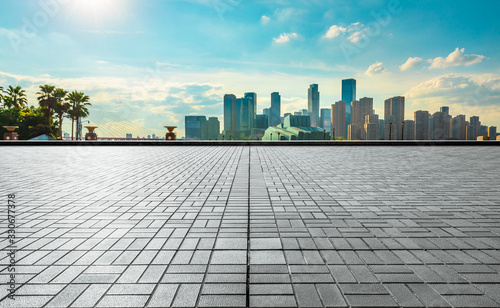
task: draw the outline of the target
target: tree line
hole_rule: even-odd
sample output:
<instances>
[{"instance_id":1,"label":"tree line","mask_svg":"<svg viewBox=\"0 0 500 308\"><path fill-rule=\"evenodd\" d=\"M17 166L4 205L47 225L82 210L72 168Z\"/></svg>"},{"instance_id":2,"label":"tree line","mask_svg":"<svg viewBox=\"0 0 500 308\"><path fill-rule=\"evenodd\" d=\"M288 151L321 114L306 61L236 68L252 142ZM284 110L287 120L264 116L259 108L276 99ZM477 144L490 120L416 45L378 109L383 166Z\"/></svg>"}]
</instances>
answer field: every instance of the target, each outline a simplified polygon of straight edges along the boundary
<instances>
[{"instance_id":1,"label":"tree line","mask_svg":"<svg viewBox=\"0 0 500 308\"><path fill-rule=\"evenodd\" d=\"M73 140L76 133L76 129L75 125L82 119L89 115L88 106L91 106L90 97L81 92L76 91L70 92L60 88L50 85L40 85L37 93L38 106L29 106L25 90L18 86L5 88L0 85L0 135L2 136L6 131L2 126L20 126L17 131L19 135L19 139L26 140L45 134L49 135L57 139L63 139L63 134L62 128L64 117L72 120L72 128L71 137Z\"/></svg>"}]
</instances>

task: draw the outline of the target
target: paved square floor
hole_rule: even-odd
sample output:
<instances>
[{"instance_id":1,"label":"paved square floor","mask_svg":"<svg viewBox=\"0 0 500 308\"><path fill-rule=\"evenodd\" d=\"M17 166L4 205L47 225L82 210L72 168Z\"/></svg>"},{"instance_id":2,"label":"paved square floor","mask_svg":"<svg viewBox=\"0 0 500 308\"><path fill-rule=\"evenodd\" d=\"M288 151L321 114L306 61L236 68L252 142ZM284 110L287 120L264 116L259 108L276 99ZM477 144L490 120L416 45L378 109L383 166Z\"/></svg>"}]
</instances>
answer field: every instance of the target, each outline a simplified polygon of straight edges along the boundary
<instances>
[{"instance_id":1,"label":"paved square floor","mask_svg":"<svg viewBox=\"0 0 500 308\"><path fill-rule=\"evenodd\" d=\"M500 151L495 147L199 147L0 147L1 280L0 307L324 307L500 307ZM18 238L16 260L16 282L19 287L13 301L6 298L7 266L7 194L16 194L16 234Z\"/></svg>"}]
</instances>

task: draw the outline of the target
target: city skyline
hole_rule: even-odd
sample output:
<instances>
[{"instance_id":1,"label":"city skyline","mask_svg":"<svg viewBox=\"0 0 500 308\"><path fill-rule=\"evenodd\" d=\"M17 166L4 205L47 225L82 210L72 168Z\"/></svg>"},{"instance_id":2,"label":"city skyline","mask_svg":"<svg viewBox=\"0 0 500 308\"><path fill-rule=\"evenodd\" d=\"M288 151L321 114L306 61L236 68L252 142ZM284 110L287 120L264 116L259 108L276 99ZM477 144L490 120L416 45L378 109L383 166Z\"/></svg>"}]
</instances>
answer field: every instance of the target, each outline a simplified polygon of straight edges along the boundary
<instances>
[{"instance_id":1,"label":"city skyline","mask_svg":"<svg viewBox=\"0 0 500 308\"><path fill-rule=\"evenodd\" d=\"M123 118L162 136L164 125L178 125L181 137L184 133L183 116L202 114L223 119L221 97L226 93L244 93L250 89L259 95L258 111L270 106L270 93L279 92L281 96L281 115L308 107L307 85L319 84L321 96L319 109L326 108L343 97L338 81L351 77L357 80L357 97L374 97L374 108L381 116L385 99L396 96L406 96L406 119L412 118L411 111L428 110L432 113L447 105L455 114L478 115L487 125L500 126L500 68L497 27L500 22L493 16L500 4L496 1L486 1L480 6L464 1L449 2L445 1L378 1L345 3L330 1L318 2L313 6L301 2L283 1L256 2L222 0L214 2L201 0L156 2L103 0L83 1L46 0L42 6L36 1L2 1L0 8L4 12L0 28L0 85L22 85L27 91L30 103L35 104L36 87L40 84L52 84L62 88L79 89L90 95L94 106L115 111ZM446 19L435 18L446 11Z\"/></svg>"}]
</instances>

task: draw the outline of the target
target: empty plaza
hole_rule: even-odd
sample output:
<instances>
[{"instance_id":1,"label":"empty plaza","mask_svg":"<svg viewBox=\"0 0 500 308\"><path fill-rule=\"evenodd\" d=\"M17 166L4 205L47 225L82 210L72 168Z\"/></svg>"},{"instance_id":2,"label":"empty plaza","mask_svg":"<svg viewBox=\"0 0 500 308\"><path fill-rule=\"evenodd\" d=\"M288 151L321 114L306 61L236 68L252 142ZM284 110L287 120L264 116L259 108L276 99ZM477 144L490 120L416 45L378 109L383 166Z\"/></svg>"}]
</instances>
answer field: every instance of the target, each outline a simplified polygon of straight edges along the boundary
<instances>
[{"instance_id":1,"label":"empty plaza","mask_svg":"<svg viewBox=\"0 0 500 308\"><path fill-rule=\"evenodd\" d=\"M369 146L362 147L308 146L116 146L0 146L1 217L1 280L0 307L375 307L500 307L500 153L497 147L463 146ZM8 198L15 201L15 223L8 228ZM8 285L12 266L15 270L13 299L9 298ZM15 235L15 256L9 256L9 231Z\"/></svg>"}]
</instances>

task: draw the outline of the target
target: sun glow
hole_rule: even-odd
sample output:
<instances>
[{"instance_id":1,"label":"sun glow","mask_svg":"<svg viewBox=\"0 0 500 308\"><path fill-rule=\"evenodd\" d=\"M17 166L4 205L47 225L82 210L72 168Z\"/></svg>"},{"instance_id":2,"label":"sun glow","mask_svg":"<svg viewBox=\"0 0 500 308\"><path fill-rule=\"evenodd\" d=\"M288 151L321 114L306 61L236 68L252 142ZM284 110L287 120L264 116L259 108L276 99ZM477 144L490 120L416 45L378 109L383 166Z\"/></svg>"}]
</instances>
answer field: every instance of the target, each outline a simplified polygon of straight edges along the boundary
<instances>
[{"instance_id":1,"label":"sun glow","mask_svg":"<svg viewBox=\"0 0 500 308\"><path fill-rule=\"evenodd\" d=\"M108 25L115 22L120 19L123 14L123 2L120 0L74 0L72 7L72 11L76 18L88 23L92 24L97 27Z\"/></svg>"}]
</instances>

